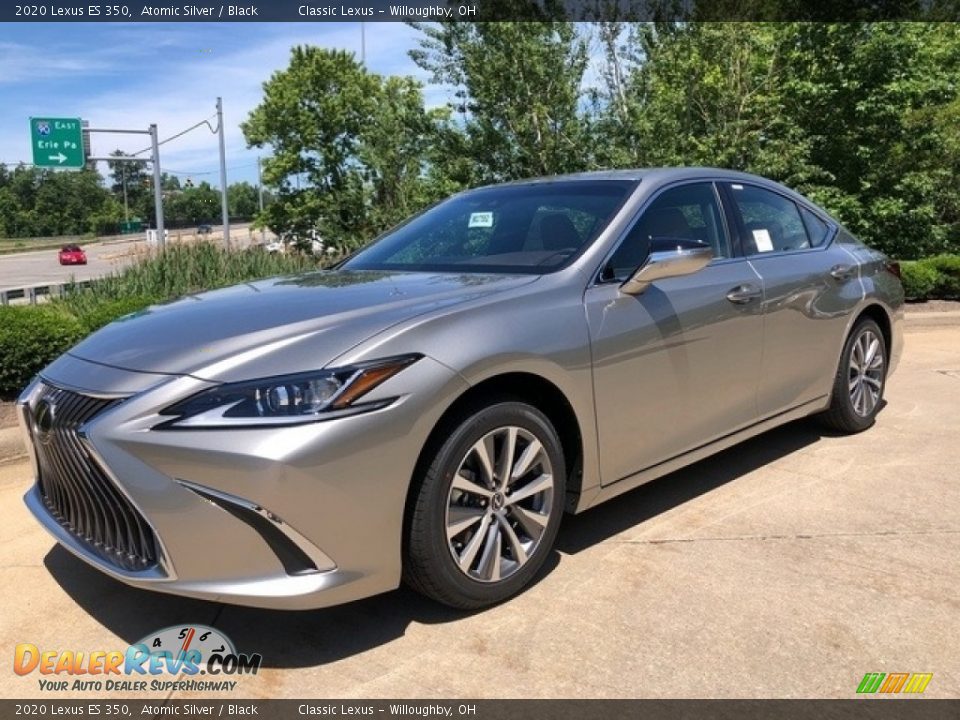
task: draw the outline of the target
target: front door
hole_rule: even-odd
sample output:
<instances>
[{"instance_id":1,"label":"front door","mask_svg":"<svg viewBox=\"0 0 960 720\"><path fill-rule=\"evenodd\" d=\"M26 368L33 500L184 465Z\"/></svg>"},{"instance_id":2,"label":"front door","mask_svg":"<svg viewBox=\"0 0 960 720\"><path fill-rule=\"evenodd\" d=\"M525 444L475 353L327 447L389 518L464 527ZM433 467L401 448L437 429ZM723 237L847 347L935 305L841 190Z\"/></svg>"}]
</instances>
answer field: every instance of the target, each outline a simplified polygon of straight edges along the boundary
<instances>
[{"instance_id":1,"label":"front door","mask_svg":"<svg viewBox=\"0 0 960 720\"><path fill-rule=\"evenodd\" d=\"M757 388L763 333L761 280L746 259L731 257L730 244L715 188L712 183L695 183L667 189L660 194L635 223L601 273L601 281L587 290L584 301L592 343L595 399L600 449L602 483L607 485L693 449L757 421ZM715 258L707 267L693 275L657 281L638 297L621 293L619 285L645 260L651 240L677 238L707 242L713 247Z\"/></svg>"}]
</instances>

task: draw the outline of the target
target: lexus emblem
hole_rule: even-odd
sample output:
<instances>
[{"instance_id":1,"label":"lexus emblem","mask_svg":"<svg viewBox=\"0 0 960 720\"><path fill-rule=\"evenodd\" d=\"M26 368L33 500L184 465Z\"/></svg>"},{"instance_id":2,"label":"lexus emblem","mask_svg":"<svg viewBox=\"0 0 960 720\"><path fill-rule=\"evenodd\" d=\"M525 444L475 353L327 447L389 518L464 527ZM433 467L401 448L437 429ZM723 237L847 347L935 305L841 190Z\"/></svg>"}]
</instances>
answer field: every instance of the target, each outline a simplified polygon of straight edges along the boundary
<instances>
[{"instance_id":1,"label":"lexus emblem","mask_svg":"<svg viewBox=\"0 0 960 720\"><path fill-rule=\"evenodd\" d=\"M34 422L37 433L43 438L49 435L53 428L56 408L54 404L45 399L41 399L37 404L34 410Z\"/></svg>"}]
</instances>

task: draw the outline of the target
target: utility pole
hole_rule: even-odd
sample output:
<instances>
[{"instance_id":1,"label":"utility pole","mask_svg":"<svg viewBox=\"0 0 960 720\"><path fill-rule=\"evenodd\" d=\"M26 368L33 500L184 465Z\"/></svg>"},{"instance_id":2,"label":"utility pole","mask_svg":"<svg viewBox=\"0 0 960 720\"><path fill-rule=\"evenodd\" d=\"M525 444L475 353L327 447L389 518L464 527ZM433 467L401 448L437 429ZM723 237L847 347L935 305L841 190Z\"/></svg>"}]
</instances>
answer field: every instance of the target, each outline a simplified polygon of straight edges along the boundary
<instances>
[{"instance_id":1,"label":"utility pole","mask_svg":"<svg viewBox=\"0 0 960 720\"><path fill-rule=\"evenodd\" d=\"M124 201L125 223L129 223L129 218L128 201L126 181L125 164L121 164L122 174L122 185Z\"/></svg>"},{"instance_id":2,"label":"utility pole","mask_svg":"<svg viewBox=\"0 0 960 720\"><path fill-rule=\"evenodd\" d=\"M361 64L365 65L365 50L366 46L365 39L365 23L361 21L360 25L361 33Z\"/></svg>"},{"instance_id":3,"label":"utility pole","mask_svg":"<svg viewBox=\"0 0 960 720\"><path fill-rule=\"evenodd\" d=\"M264 210L263 201L263 193L261 167L261 158L258 154L257 161L258 183L258 194L259 210L262 221L263 208ZM261 227L261 244L265 244L265 228Z\"/></svg>"},{"instance_id":4,"label":"utility pole","mask_svg":"<svg viewBox=\"0 0 960 720\"><path fill-rule=\"evenodd\" d=\"M223 236L226 248L230 249L231 245L227 193L227 183L225 157L225 149L224 126L222 106L222 98L218 96L216 105L218 121L219 146L220 158L220 174L221 196L222 214Z\"/></svg>"},{"instance_id":5,"label":"utility pole","mask_svg":"<svg viewBox=\"0 0 960 720\"><path fill-rule=\"evenodd\" d=\"M149 129L152 146L152 154L154 181L154 188L156 212L156 226L158 237L157 241L160 248L164 248L166 239L165 234L162 200L162 181L159 154L158 133L156 124L150 124Z\"/></svg>"}]
</instances>

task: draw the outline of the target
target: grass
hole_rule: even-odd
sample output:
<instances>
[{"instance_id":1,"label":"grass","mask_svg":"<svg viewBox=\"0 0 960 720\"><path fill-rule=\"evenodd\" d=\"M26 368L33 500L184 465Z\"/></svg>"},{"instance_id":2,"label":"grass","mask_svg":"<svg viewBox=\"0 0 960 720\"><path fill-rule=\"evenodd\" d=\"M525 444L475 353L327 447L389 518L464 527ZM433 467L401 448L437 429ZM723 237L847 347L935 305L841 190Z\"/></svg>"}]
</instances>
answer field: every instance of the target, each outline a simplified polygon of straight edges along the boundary
<instances>
[{"instance_id":1,"label":"grass","mask_svg":"<svg viewBox=\"0 0 960 720\"><path fill-rule=\"evenodd\" d=\"M162 302L185 295L267 277L300 272L319 268L318 261L311 256L270 254L259 248L228 250L207 241L193 244L172 245L163 250L151 250L139 262L125 267L118 272L96 280L86 287L67 286L63 297L52 301L86 322L91 331L122 314L135 311L155 302Z\"/></svg>"}]
</instances>

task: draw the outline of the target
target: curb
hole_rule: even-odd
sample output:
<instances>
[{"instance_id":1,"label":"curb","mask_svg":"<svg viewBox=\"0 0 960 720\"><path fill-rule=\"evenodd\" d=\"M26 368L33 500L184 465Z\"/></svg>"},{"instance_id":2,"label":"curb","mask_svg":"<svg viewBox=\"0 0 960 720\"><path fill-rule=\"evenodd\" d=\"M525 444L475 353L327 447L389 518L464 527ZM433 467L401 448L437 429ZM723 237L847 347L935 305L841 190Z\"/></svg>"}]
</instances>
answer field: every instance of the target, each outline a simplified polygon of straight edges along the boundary
<instances>
[{"instance_id":1,"label":"curb","mask_svg":"<svg viewBox=\"0 0 960 720\"><path fill-rule=\"evenodd\" d=\"M908 311L904 313L905 324L906 328L921 327L933 327L960 326L960 311L949 310L951 311L912 312Z\"/></svg>"}]
</instances>

